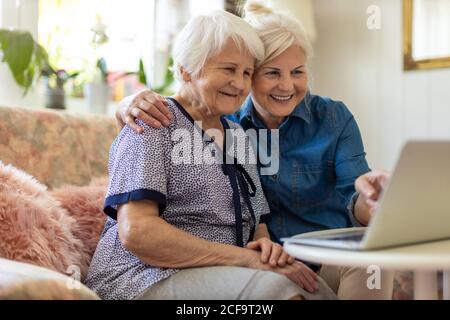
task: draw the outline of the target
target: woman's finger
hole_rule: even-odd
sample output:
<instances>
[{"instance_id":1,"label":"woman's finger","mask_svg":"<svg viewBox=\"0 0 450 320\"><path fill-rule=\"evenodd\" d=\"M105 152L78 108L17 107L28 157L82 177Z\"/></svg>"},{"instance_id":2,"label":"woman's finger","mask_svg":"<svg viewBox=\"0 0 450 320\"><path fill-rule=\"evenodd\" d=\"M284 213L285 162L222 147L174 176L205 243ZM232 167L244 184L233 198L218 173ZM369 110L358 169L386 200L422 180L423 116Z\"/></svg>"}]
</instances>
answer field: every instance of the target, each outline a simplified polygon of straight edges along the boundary
<instances>
[{"instance_id":1,"label":"woman's finger","mask_svg":"<svg viewBox=\"0 0 450 320\"><path fill-rule=\"evenodd\" d=\"M125 116L125 121L126 125L127 125L133 130L138 133L142 133L144 129L135 123L135 119L131 116L127 115L129 116Z\"/></svg>"},{"instance_id":2,"label":"woman's finger","mask_svg":"<svg viewBox=\"0 0 450 320\"><path fill-rule=\"evenodd\" d=\"M155 98L161 102L161 104L159 104L159 110L170 120L174 119L173 118L173 116L168 106L169 106L167 99L160 95L161 94L157 94L156 93ZM164 109L161 109L162 108Z\"/></svg>"},{"instance_id":3,"label":"woman's finger","mask_svg":"<svg viewBox=\"0 0 450 320\"><path fill-rule=\"evenodd\" d=\"M290 258L289 254L285 251L283 250L281 255L280 256L278 260L278 266L283 267L287 265L288 263L289 258Z\"/></svg>"},{"instance_id":4,"label":"woman's finger","mask_svg":"<svg viewBox=\"0 0 450 320\"><path fill-rule=\"evenodd\" d=\"M142 114L141 119L143 121L147 124L156 129L163 127L161 123L150 116L146 114Z\"/></svg>"},{"instance_id":5,"label":"woman's finger","mask_svg":"<svg viewBox=\"0 0 450 320\"><path fill-rule=\"evenodd\" d=\"M288 276L288 278L294 282L303 289L305 289L305 286L304 281L301 277L300 275L296 274L294 275Z\"/></svg>"},{"instance_id":6,"label":"woman's finger","mask_svg":"<svg viewBox=\"0 0 450 320\"><path fill-rule=\"evenodd\" d=\"M267 264L269 260L271 249L272 244L270 240L268 242L264 239L259 239L256 241L252 241L248 243L246 247L253 250L257 250L261 252L260 259L260 260L263 264Z\"/></svg>"},{"instance_id":7,"label":"woman's finger","mask_svg":"<svg viewBox=\"0 0 450 320\"><path fill-rule=\"evenodd\" d=\"M271 247L271 251L269 263L272 267L276 267L278 263L278 261L283 252L283 248L279 244L275 243L273 243Z\"/></svg>"},{"instance_id":8,"label":"woman's finger","mask_svg":"<svg viewBox=\"0 0 450 320\"><path fill-rule=\"evenodd\" d=\"M135 107L131 111L131 115L138 119L139 119L143 121L148 125L156 129L161 128L162 125L161 124L158 120L150 116L140 109Z\"/></svg>"},{"instance_id":9,"label":"woman's finger","mask_svg":"<svg viewBox=\"0 0 450 320\"><path fill-rule=\"evenodd\" d=\"M298 269L298 267L290 266L286 268L282 268L287 271L287 276L298 285L302 288L310 292L314 291L310 283L304 275L303 276L302 270Z\"/></svg>"},{"instance_id":10,"label":"woman's finger","mask_svg":"<svg viewBox=\"0 0 450 320\"><path fill-rule=\"evenodd\" d=\"M148 90L141 92L135 96L134 97L128 105L128 111L129 113L131 109L135 107L139 107L139 106L141 102L146 100L145 98L147 91Z\"/></svg>"},{"instance_id":11,"label":"woman's finger","mask_svg":"<svg viewBox=\"0 0 450 320\"><path fill-rule=\"evenodd\" d=\"M251 242L247 243L246 248L257 251L261 251L261 244L257 241L249 241Z\"/></svg>"},{"instance_id":12,"label":"woman's finger","mask_svg":"<svg viewBox=\"0 0 450 320\"><path fill-rule=\"evenodd\" d=\"M371 199L376 200L378 196L377 191L371 182L368 181L368 177L364 176L362 176L356 180L355 186L356 190L361 195L366 199Z\"/></svg>"},{"instance_id":13,"label":"woman's finger","mask_svg":"<svg viewBox=\"0 0 450 320\"><path fill-rule=\"evenodd\" d=\"M260 246L258 242L256 241L252 241L250 242L245 246L249 249L255 250L259 250L260 248Z\"/></svg>"},{"instance_id":14,"label":"woman's finger","mask_svg":"<svg viewBox=\"0 0 450 320\"><path fill-rule=\"evenodd\" d=\"M266 239L262 238L264 239L259 239L259 243L261 248L261 262L265 264L267 264L268 263L272 253L273 247L272 242L268 239Z\"/></svg>"},{"instance_id":15,"label":"woman's finger","mask_svg":"<svg viewBox=\"0 0 450 320\"><path fill-rule=\"evenodd\" d=\"M142 106L146 108L145 111L149 113L157 120L166 126L169 126L172 119L171 113L168 107L168 103L161 97L155 96L153 95L149 96L147 95L144 101L141 102Z\"/></svg>"},{"instance_id":16,"label":"woman's finger","mask_svg":"<svg viewBox=\"0 0 450 320\"><path fill-rule=\"evenodd\" d=\"M162 113L158 108L155 103L156 100L152 101L154 102L145 102L147 105L147 113L153 117L154 119L158 121L166 127L170 126L170 121L167 117L167 116ZM144 102L140 102L143 104L144 104Z\"/></svg>"},{"instance_id":17,"label":"woman's finger","mask_svg":"<svg viewBox=\"0 0 450 320\"><path fill-rule=\"evenodd\" d=\"M304 287L304 289L312 293L314 293L317 289L317 287L315 281L312 279L310 277L307 273L303 273L301 272L297 274Z\"/></svg>"},{"instance_id":18,"label":"woman's finger","mask_svg":"<svg viewBox=\"0 0 450 320\"><path fill-rule=\"evenodd\" d=\"M300 267L303 271L308 273L311 277L312 278L315 280L317 280L317 276L318 277L316 273L306 265L305 264L301 262L297 262L300 266Z\"/></svg>"},{"instance_id":19,"label":"woman's finger","mask_svg":"<svg viewBox=\"0 0 450 320\"><path fill-rule=\"evenodd\" d=\"M314 273L310 273L311 270L304 265L300 266L297 266L296 269L295 274L297 274L302 280L306 288L307 287L311 289L307 291L313 292L318 289L317 279L317 275Z\"/></svg>"},{"instance_id":20,"label":"woman's finger","mask_svg":"<svg viewBox=\"0 0 450 320\"><path fill-rule=\"evenodd\" d=\"M376 179L382 190L386 189L387 186L390 180L391 175L390 174L390 173L384 170L377 170L372 172Z\"/></svg>"},{"instance_id":21,"label":"woman's finger","mask_svg":"<svg viewBox=\"0 0 450 320\"><path fill-rule=\"evenodd\" d=\"M288 262L287 260L288 264L292 264L296 261L294 257L289 255Z\"/></svg>"}]
</instances>

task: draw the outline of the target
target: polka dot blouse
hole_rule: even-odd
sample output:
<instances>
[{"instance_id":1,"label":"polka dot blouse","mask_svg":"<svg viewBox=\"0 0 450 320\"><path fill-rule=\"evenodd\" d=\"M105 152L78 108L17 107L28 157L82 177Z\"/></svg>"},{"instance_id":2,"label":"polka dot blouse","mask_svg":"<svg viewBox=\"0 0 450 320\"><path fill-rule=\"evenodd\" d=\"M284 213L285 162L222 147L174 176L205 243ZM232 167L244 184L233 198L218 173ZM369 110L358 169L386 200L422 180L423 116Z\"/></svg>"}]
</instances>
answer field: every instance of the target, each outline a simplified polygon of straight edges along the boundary
<instances>
[{"instance_id":1,"label":"polka dot blouse","mask_svg":"<svg viewBox=\"0 0 450 320\"><path fill-rule=\"evenodd\" d=\"M160 217L172 225L188 233L210 241L234 245L243 246L251 239L258 224L268 220L269 207L262 191L256 165L239 159L240 152L233 146L225 163L204 161L197 160L207 154L216 159L218 153L223 160L223 154L214 142L206 136L200 142L201 148L192 147L196 138L202 131L180 104L175 99L169 99L169 108L175 117L169 128L154 129L139 121L145 132L137 134L126 125L113 143L110 151L109 168L109 183L104 210L108 218L90 266L86 283L92 289L103 299L132 299L150 286L176 273L177 269L161 268L145 264L136 256L122 245L118 235L117 214L117 206L131 201L150 200L159 204ZM227 132L233 131L233 136L246 139L245 133L239 125L222 118L222 123ZM249 156L254 154L248 142L244 152ZM228 144L231 139L226 138Z\"/></svg>"}]
</instances>

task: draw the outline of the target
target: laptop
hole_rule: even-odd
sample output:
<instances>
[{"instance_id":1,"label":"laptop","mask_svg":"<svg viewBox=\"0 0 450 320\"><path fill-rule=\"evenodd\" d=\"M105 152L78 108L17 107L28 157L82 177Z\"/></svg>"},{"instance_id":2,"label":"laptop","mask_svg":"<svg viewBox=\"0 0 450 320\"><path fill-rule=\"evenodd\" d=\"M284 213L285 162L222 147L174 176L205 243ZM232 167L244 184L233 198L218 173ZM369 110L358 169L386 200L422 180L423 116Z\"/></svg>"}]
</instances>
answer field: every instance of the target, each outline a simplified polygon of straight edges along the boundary
<instances>
[{"instance_id":1,"label":"laptop","mask_svg":"<svg viewBox=\"0 0 450 320\"><path fill-rule=\"evenodd\" d=\"M353 250L369 250L441 240L450 238L450 141L410 141L403 147L388 185L381 196L380 205L367 228L352 228L328 230L298 235L290 238L281 238L283 242L305 245Z\"/></svg>"}]
</instances>

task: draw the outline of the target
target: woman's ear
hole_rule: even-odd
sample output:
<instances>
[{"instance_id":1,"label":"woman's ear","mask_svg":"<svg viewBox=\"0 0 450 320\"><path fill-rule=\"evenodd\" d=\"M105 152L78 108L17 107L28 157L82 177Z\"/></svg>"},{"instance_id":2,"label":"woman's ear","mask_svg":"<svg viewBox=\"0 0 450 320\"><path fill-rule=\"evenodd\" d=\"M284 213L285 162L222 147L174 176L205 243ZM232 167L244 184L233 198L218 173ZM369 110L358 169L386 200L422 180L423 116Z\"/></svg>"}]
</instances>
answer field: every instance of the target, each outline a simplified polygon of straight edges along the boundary
<instances>
[{"instance_id":1,"label":"woman's ear","mask_svg":"<svg viewBox=\"0 0 450 320\"><path fill-rule=\"evenodd\" d=\"M185 69L182 67L180 67L180 72L182 76L184 82L187 83L191 82L192 77L191 76L189 72Z\"/></svg>"}]
</instances>

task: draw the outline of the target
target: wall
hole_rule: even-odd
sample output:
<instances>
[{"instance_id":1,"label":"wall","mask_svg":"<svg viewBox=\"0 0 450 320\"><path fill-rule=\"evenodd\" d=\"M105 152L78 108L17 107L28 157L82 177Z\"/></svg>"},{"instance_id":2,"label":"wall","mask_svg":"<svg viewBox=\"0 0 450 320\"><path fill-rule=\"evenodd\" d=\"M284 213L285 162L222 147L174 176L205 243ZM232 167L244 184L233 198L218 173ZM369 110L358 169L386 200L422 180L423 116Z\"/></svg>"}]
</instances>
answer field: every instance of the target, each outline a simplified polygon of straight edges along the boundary
<instances>
[{"instance_id":1,"label":"wall","mask_svg":"<svg viewBox=\"0 0 450 320\"><path fill-rule=\"evenodd\" d=\"M409 138L425 138L450 139L450 69L404 72L402 68L402 0L313 0L318 37L315 43L315 57L312 62L312 86L315 93L328 96L344 101L354 114L360 126L368 155L368 159L372 168L392 169L403 143ZM381 30L368 30L366 23L370 15L365 12L370 5L377 5L381 10Z\"/></svg>"}]
</instances>

